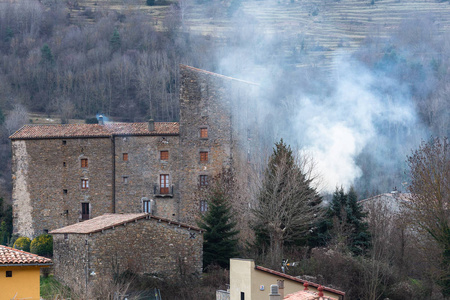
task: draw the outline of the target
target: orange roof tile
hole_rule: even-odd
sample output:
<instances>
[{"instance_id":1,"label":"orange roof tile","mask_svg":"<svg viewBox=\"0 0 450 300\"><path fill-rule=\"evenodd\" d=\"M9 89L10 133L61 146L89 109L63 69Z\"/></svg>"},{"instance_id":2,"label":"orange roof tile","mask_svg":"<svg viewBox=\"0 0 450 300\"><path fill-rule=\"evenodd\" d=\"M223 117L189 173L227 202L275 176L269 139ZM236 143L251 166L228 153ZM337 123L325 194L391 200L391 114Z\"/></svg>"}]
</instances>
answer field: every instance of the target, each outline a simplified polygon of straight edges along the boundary
<instances>
[{"instance_id":1,"label":"orange roof tile","mask_svg":"<svg viewBox=\"0 0 450 300\"><path fill-rule=\"evenodd\" d=\"M51 265L52 263L51 259L43 257L27 252L12 248L6 246L0 245L0 266L11 265Z\"/></svg>"},{"instance_id":2,"label":"orange roof tile","mask_svg":"<svg viewBox=\"0 0 450 300\"><path fill-rule=\"evenodd\" d=\"M298 282L303 284L303 283L307 282L309 286L311 286L317 288L321 285L308 281L289 275L270 269L260 266L255 266L255 269L258 270L262 271L275 275L279 276L283 278ZM335 289L323 286L323 290L329 292L340 295L345 296L345 292L340 291Z\"/></svg>"},{"instance_id":3,"label":"orange roof tile","mask_svg":"<svg viewBox=\"0 0 450 300\"><path fill-rule=\"evenodd\" d=\"M113 135L139 135L143 136L162 135L179 135L179 122L155 122L155 131L148 131L148 122L143 122L141 123L106 123L105 125L93 124L74 124L52 125L26 125L10 136L10 139L35 139L58 138L98 137L109 137Z\"/></svg>"},{"instance_id":4,"label":"orange roof tile","mask_svg":"<svg viewBox=\"0 0 450 300\"><path fill-rule=\"evenodd\" d=\"M301 291L294 293L288 295L283 298L283 300L318 300L316 299L325 300L338 300L337 298L322 296L324 297L319 297L317 293L307 290L309 291Z\"/></svg>"},{"instance_id":5,"label":"orange roof tile","mask_svg":"<svg viewBox=\"0 0 450 300\"><path fill-rule=\"evenodd\" d=\"M61 228L51 231L50 234L61 234L65 233L84 234L88 234L98 232L142 219L150 218L155 220L172 224L176 225L180 227L187 228L198 231L202 231L201 229L193 226L163 218L153 216L147 213L135 213L113 214L110 213L99 216L92 219L77 223Z\"/></svg>"}]
</instances>

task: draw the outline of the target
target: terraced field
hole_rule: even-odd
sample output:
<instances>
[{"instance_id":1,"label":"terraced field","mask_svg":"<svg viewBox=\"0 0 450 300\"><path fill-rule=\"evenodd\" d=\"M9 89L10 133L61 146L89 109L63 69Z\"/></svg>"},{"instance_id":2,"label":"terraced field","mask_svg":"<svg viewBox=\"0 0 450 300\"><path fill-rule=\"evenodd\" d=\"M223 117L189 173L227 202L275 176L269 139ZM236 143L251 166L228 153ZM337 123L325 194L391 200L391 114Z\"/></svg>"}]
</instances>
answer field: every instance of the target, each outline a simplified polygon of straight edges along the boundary
<instances>
[{"instance_id":1,"label":"terraced field","mask_svg":"<svg viewBox=\"0 0 450 300\"><path fill-rule=\"evenodd\" d=\"M380 0L373 3L368 0L342 0L338 1L326 0L289 1L259 0L243 0L241 7L244 12L254 20L254 26L268 34L287 33L290 39L303 39L313 62L318 66L329 67L338 49L345 51L356 49L367 36L384 37L390 36L403 20L410 18L425 17L430 18L441 34L450 33L450 1L442 2L418 0ZM235 25L226 16L227 3L219 5L215 13L211 14L211 7L205 9L205 5L196 4L195 0L183 0L188 2L185 17L186 28L200 34L221 37ZM124 3L116 0L107 1L103 0L93 1L80 1L80 4L89 7L101 6L120 11L144 10L148 13L156 24L160 24L169 6L159 6L149 7L144 5L144 0Z\"/></svg>"}]
</instances>

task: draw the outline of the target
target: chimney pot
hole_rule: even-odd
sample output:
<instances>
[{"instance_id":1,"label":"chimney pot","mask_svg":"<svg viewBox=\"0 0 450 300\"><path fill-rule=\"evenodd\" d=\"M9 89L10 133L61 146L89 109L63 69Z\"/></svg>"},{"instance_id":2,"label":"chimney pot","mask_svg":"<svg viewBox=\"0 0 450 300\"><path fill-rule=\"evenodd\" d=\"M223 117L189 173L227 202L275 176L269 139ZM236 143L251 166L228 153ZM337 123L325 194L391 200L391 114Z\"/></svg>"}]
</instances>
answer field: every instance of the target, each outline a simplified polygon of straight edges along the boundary
<instances>
[{"instance_id":1,"label":"chimney pot","mask_svg":"<svg viewBox=\"0 0 450 300\"><path fill-rule=\"evenodd\" d=\"M153 119L149 119L148 122L148 129L150 132L155 130L154 121Z\"/></svg>"},{"instance_id":2,"label":"chimney pot","mask_svg":"<svg viewBox=\"0 0 450 300\"><path fill-rule=\"evenodd\" d=\"M98 124L100 125L104 125L103 115L99 115L98 118Z\"/></svg>"}]
</instances>

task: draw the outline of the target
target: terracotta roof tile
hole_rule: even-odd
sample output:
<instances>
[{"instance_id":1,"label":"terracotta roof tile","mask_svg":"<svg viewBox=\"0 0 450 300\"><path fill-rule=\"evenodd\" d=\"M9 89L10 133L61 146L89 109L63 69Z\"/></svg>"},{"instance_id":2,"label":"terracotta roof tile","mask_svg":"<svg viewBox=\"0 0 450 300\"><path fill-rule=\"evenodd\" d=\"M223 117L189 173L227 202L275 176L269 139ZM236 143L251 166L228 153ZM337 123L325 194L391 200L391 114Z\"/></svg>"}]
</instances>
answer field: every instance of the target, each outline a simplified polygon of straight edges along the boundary
<instances>
[{"instance_id":1,"label":"terracotta roof tile","mask_svg":"<svg viewBox=\"0 0 450 300\"><path fill-rule=\"evenodd\" d=\"M143 122L141 123L106 123L105 125L93 124L75 124L53 125L26 125L10 136L10 139L34 139L57 138L95 137L109 137L112 135L179 135L179 122L155 122L155 131L148 131L148 122Z\"/></svg>"},{"instance_id":2,"label":"terracotta roof tile","mask_svg":"<svg viewBox=\"0 0 450 300\"><path fill-rule=\"evenodd\" d=\"M0 266L5 265L51 265L52 263L51 259L43 257L27 252L12 248L6 246L0 245Z\"/></svg>"},{"instance_id":3,"label":"terracotta roof tile","mask_svg":"<svg viewBox=\"0 0 450 300\"><path fill-rule=\"evenodd\" d=\"M142 219L150 218L159 221L164 222L197 231L202 231L201 229L193 226L163 218L153 216L147 213L127 213L125 214L105 214L101 216L96 217L92 219L77 223L61 228L51 231L50 234L61 234L65 233L84 234L88 234L97 232L119 226L128 223Z\"/></svg>"},{"instance_id":4,"label":"terracotta roof tile","mask_svg":"<svg viewBox=\"0 0 450 300\"><path fill-rule=\"evenodd\" d=\"M260 266L255 266L255 269L269 273L275 275L294 281L298 282L303 284L303 283L307 282L309 286L311 286L317 288L321 285L309 281L303 280L299 278L289 275L270 269ZM344 296L345 296L345 292L343 292L338 290L323 286L323 290L329 292Z\"/></svg>"},{"instance_id":5,"label":"terracotta roof tile","mask_svg":"<svg viewBox=\"0 0 450 300\"><path fill-rule=\"evenodd\" d=\"M337 298L329 297L320 297L317 295L319 294L312 291L298 291L300 292L293 293L288 295L283 298L285 300L314 300L318 299L329 300L338 300Z\"/></svg>"}]
</instances>

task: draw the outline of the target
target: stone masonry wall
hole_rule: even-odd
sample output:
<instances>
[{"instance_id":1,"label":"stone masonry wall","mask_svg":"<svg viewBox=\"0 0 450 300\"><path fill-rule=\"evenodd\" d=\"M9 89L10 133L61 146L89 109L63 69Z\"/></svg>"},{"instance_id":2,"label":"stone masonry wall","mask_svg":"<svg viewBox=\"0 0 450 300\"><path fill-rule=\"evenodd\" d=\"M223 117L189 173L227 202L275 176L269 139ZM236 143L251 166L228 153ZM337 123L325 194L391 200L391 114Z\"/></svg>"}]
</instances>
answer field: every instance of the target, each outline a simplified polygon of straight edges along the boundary
<instances>
[{"instance_id":1,"label":"stone masonry wall","mask_svg":"<svg viewBox=\"0 0 450 300\"><path fill-rule=\"evenodd\" d=\"M112 153L110 139L106 138L91 139L87 138L80 139L58 139L13 141L15 168L13 172L16 184L16 190L13 194L14 231L20 235L32 238L40 234L45 230L49 231L78 222L81 216L81 203L89 203L90 209L90 218L112 212ZM24 210L26 198L22 198L28 192L30 196L32 230L20 220L27 216L29 210ZM89 179L89 188L82 190L81 179ZM81 168L81 158L88 158L88 167ZM22 154L21 154L26 149L26 163ZM21 186L26 185L26 192Z\"/></svg>"},{"instance_id":2,"label":"stone masonry wall","mask_svg":"<svg viewBox=\"0 0 450 300\"><path fill-rule=\"evenodd\" d=\"M181 175L178 169L180 159L179 150L179 136L128 136L126 137L115 137L116 155L116 213L131 213L142 212L143 207L142 200L153 200L154 206L152 209L154 214L163 217L175 220L179 220L178 206L180 195L180 191L178 182ZM158 190L160 183L160 174L169 174L169 184L173 189L173 194L162 196L158 196ZM160 151L164 150L169 152L169 156L168 160L160 160ZM124 152L128 154L128 160L124 162L123 157Z\"/></svg>"},{"instance_id":3,"label":"stone masonry wall","mask_svg":"<svg viewBox=\"0 0 450 300\"><path fill-rule=\"evenodd\" d=\"M185 274L202 274L202 252L203 238L200 232L152 219L143 219L129 223L99 232L91 234L68 234L65 240L63 234L54 234L54 254L55 276L71 288L81 290L86 279L86 270L97 275L88 275L89 285L93 289L97 280L108 279L116 272L120 273L128 270L142 274L151 274L163 277L180 275L180 270Z\"/></svg>"},{"instance_id":4,"label":"stone masonry wall","mask_svg":"<svg viewBox=\"0 0 450 300\"><path fill-rule=\"evenodd\" d=\"M257 151L249 146L254 144L252 131L256 124L258 112L256 102L251 100L256 94L257 85L188 67L181 66L180 118L180 142L183 160L180 165L180 170L184 175L180 182L180 188L183 192L181 200L182 215L187 217L182 222L194 223L199 214L199 203L200 199L196 198L200 175L208 175L211 179L225 168L232 168L239 182L247 182L249 178L248 172L251 153ZM199 151L209 151L208 162L200 162ZM208 128L208 139L200 138L199 133L201 128ZM236 205L248 208L248 203Z\"/></svg>"}]
</instances>

